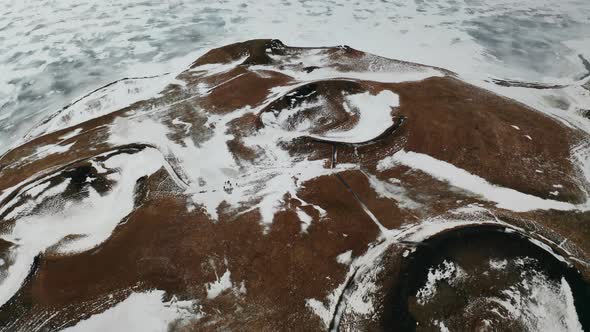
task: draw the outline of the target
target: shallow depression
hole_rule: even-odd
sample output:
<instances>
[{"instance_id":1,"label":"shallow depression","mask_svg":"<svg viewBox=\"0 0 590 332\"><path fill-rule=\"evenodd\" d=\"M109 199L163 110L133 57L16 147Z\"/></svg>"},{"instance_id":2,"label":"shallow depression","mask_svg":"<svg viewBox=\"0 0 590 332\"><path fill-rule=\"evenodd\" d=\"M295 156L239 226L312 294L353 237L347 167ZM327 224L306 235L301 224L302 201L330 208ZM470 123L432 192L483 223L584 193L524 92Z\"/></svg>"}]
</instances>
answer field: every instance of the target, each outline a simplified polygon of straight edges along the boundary
<instances>
[{"instance_id":1,"label":"shallow depression","mask_svg":"<svg viewBox=\"0 0 590 332\"><path fill-rule=\"evenodd\" d=\"M590 317L584 309L590 305L590 287L575 270L569 268L545 251L519 235L504 232L502 228L486 226L479 226L446 232L424 242L404 263L403 281L389 296L390 309L386 311L383 321L384 330L396 330L487 331L539 330L580 331L590 328Z\"/></svg>"}]
</instances>

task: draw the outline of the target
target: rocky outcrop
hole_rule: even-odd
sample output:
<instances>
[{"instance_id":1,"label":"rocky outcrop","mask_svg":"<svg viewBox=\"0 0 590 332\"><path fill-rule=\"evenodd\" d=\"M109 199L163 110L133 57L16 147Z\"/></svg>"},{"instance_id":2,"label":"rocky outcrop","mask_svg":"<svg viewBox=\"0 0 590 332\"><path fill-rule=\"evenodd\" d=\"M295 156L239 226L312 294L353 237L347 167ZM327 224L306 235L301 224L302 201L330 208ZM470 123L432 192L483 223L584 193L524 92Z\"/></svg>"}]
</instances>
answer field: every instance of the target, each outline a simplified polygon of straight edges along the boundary
<instances>
[{"instance_id":1,"label":"rocky outcrop","mask_svg":"<svg viewBox=\"0 0 590 332\"><path fill-rule=\"evenodd\" d=\"M588 134L515 101L468 84L448 70L383 58L346 47L314 48L289 47L276 40L255 40L211 50L178 75L144 78L105 87L66 108L30 132L30 140L2 156L0 178L0 259L0 328L7 330L51 330L125 324L110 318L115 312L145 307L157 324L179 330L423 330L467 327L471 330L541 328L528 304L538 301L523 285L533 281L550 296L561 296L558 309L570 315L557 323L573 330L581 324L588 329L589 316L578 308L589 300L590 256L586 167L576 156L586 155ZM119 86L133 95L163 85L162 91L147 98L130 97L127 103L112 90ZM516 305L509 300L517 294L523 300ZM65 129L51 131L57 124Z\"/></svg>"}]
</instances>

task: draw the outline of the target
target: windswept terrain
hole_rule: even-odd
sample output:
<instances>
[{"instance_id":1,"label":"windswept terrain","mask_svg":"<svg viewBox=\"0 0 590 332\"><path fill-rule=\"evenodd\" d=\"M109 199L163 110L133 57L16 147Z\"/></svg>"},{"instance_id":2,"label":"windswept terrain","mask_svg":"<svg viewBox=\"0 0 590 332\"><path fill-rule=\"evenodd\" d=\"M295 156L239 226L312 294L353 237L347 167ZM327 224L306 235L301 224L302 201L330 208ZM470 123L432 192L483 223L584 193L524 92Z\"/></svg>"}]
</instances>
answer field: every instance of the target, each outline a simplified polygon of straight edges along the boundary
<instances>
[{"instance_id":1,"label":"windswept terrain","mask_svg":"<svg viewBox=\"0 0 590 332\"><path fill-rule=\"evenodd\" d=\"M116 330L135 331L402 331L579 331L590 329L590 181L590 134L580 117L549 113L468 83L446 69L384 58L345 46L317 48L290 47L277 40L253 40L210 50L179 73L119 80L89 93L50 116L29 131L22 144L0 157L0 331ZM590 98L589 76L573 83L543 87L581 98ZM496 82L517 95L522 83Z\"/></svg>"}]
</instances>

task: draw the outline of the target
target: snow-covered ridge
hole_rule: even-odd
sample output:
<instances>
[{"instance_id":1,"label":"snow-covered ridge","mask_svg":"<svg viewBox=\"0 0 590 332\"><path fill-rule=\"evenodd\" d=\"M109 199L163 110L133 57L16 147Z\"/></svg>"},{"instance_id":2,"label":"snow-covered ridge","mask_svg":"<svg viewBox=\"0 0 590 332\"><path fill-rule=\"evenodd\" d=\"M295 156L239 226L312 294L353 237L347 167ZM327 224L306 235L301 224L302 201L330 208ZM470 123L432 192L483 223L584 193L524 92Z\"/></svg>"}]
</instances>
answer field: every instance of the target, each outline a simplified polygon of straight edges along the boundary
<instances>
[{"instance_id":1,"label":"snow-covered ridge","mask_svg":"<svg viewBox=\"0 0 590 332\"><path fill-rule=\"evenodd\" d=\"M118 80L91 92L73 102L67 106L43 120L29 131L23 140L28 141L36 137L76 125L101 116L117 111L136 102L156 97L167 85L174 81L174 75L167 72L166 74L148 77L128 78Z\"/></svg>"},{"instance_id":2,"label":"snow-covered ridge","mask_svg":"<svg viewBox=\"0 0 590 332\"><path fill-rule=\"evenodd\" d=\"M152 148L132 155L119 154L108 159L102 167L111 170L116 170L119 172L107 175L117 183L107 194L100 194L90 186L87 192L87 197L77 201L63 195L70 184L68 180L41 192L42 183L25 192L24 195L34 196L34 200L30 200L2 217L6 220L16 219L14 227L0 234L0 238L11 243L10 255L13 262L7 269L5 276L0 283L0 303L4 304L16 293L27 276L36 256L57 245L58 252L66 254L86 251L99 245L107 239L121 220L133 210L135 184L140 177L151 174L163 166L164 162L160 153ZM70 241L63 242L64 238L72 235L79 236ZM43 207L41 211L35 211L39 206ZM2 207L3 214L8 205ZM38 205L44 202L50 202L44 205ZM89 184L93 178L88 178Z\"/></svg>"},{"instance_id":3,"label":"snow-covered ridge","mask_svg":"<svg viewBox=\"0 0 590 332\"><path fill-rule=\"evenodd\" d=\"M498 207L518 212L522 212L540 209L569 210L588 210L588 203L577 205L564 202L544 199L531 195L525 194L509 188L505 188L494 185L482 178L466 171L446 162L438 160L427 155L408 151L402 150L380 161L377 167L380 172L398 165L404 165L424 172L439 180L448 182L452 186L457 187L481 196L486 200L496 203Z\"/></svg>"}]
</instances>

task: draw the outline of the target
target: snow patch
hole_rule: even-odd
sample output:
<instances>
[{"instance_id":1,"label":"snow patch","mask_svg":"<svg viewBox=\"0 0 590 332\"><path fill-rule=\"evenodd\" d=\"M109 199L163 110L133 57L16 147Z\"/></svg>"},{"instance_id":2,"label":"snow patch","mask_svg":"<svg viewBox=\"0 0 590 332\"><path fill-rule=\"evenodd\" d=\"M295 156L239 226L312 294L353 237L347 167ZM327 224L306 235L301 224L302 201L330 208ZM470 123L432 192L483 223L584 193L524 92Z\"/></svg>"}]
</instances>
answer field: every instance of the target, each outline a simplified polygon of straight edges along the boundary
<instances>
[{"instance_id":1,"label":"snow patch","mask_svg":"<svg viewBox=\"0 0 590 332\"><path fill-rule=\"evenodd\" d=\"M51 182L50 181L46 181L46 182L39 184L32 188L28 190L27 189L27 194L34 198L36 197L47 189L51 184Z\"/></svg>"},{"instance_id":2,"label":"snow patch","mask_svg":"<svg viewBox=\"0 0 590 332\"><path fill-rule=\"evenodd\" d=\"M313 220L311 216L308 215L305 211L300 208L297 208L296 212L300 221L302 222L301 224L301 228L302 232L307 232L307 230L311 224L312 220Z\"/></svg>"},{"instance_id":3,"label":"snow patch","mask_svg":"<svg viewBox=\"0 0 590 332\"><path fill-rule=\"evenodd\" d=\"M441 77L445 75L440 71L430 67L424 68L399 66L399 71L389 71L385 70L381 71L351 72L344 72L336 70L332 68L322 67L315 70L310 73L306 72L287 68L279 69L273 66L258 65L249 67L253 71L273 71L290 76L299 81L314 81L334 79L349 79L387 83L396 83L416 81L420 81L432 77ZM308 65L309 62L302 58L302 62Z\"/></svg>"},{"instance_id":4,"label":"snow patch","mask_svg":"<svg viewBox=\"0 0 590 332\"><path fill-rule=\"evenodd\" d=\"M446 281L447 283L452 285L457 280L463 277L464 273L460 267L453 262L450 262L444 259L443 263L435 268L430 268L428 273L426 282L424 286L418 290L417 295L416 293L417 302L422 305L426 304L429 300L435 296L437 291L437 284L442 281Z\"/></svg>"},{"instance_id":5,"label":"snow patch","mask_svg":"<svg viewBox=\"0 0 590 332\"><path fill-rule=\"evenodd\" d=\"M421 207L421 205L410 198L407 194L405 189L399 185L400 181L390 181L391 183L379 180L376 176L371 174L367 174L371 188L377 193L378 197L391 199L396 201L398 206L403 209L417 209Z\"/></svg>"},{"instance_id":6,"label":"snow patch","mask_svg":"<svg viewBox=\"0 0 590 332\"><path fill-rule=\"evenodd\" d=\"M71 327L64 329L63 332L109 331L150 332L163 332L168 331L169 325L174 322L186 322L200 319L203 315L199 312L195 310L196 304L194 301L179 301L175 299L169 302L163 302L164 291L158 290L155 290L144 293L132 293L128 298L114 306L99 314L93 315Z\"/></svg>"},{"instance_id":7,"label":"snow patch","mask_svg":"<svg viewBox=\"0 0 590 332\"><path fill-rule=\"evenodd\" d=\"M508 264L508 262L506 259L500 260L494 259L490 259L489 264L490 268L494 270L501 270L505 269Z\"/></svg>"},{"instance_id":8,"label":"snow patch","mask_svg":"<svg viewBox=\"0 0 590 332\"><path fill-rule=\"evenodd\" d=\"M221 277L215 276L218 278L213 282L206 284L207 298L209 299L213 299L220 295L223 292L233 287L231 280L231 272L227 269Z\"/></svg>"},{"instance_id":9,"label":"snow patch","mask_svg":"<svg viewBox=\"0 0 590 332\"><path fill-rule=\"evenodd\" d=\"M582 332L583 330L577 314L571 289L567 281L562 277L559 282L554 282L550 280L544 275L538 272L534 271L525 274L526 277L519 283L503 291L503 298L495 298L490 299L504 308L510 319L522 322L530 331L563 331Z\"/></svg>"},{"instance_id":10,"label":"snow patch","mask_svg":"<svg viewBox=\"0 0 590 332\"><path fill-rule=\"evenodd\" d=\"M167 85L173 81L174 77L171 73L151 78L137 79L124 79L102 88L73 102L69 107L62 110L54 116L43 122L35 127L25 136L25 140L30 140L36 137L78 124L119 110L131 105L136 102L156 97ZM71 133L60 139L66 139L76 135L79 133Z\"/></svg>"},{"instance_id":11,"label":"snow patch","mask_svg":"<svg viewBox=\"0 0 590 332\"><path fill-rule=\"evenodd\" d=\"M134 202L134 190L136 182L140 177L154 173L162 166L163 162L161 155L155 149L148 149L132 155L120 154L112 157L105 162L105 167L120 170L120 180L107 194L100 194L90 187L87 196L79 201L72 201L64 202L63 208L52 209L31 215L20 215L12 229L6 233L0 235L2 239L16 244L11 250L11 256L14 263L8 267L7 274L0 282L0 306L7 302L18 290L25 279L36 256L51 247L57 244L69 235L80 235L74 239L61 244L57 251L65 254L70 253L82 252L93 248L105 241L120 221L132 211ZM63 193L69 183L69 179L56 186L48 189L34 199L37 203L48 197Z\"/></svg>"},{"instance_id":12,"label":"snow patch","mask_svg":"<svg viewBox=\"0 0 590 332\"><path fill-rule=\"evenodd\" d=\"M59 137L60 140L65 140L69 139L78 135L82 132L82 128L78 128L64 135Z\"/></svg>"},{"instance_id":13,"label":"snow patch","mask_svg":"<svg viewBox=\"0 0 590 332\"><path fill-rule=\"evenodd\" d=\"M336 261L341 264L346 265L350 264L352 260L352 249L341 254L336 257Z\"/></svg>"},{"instance_id":14,"label":"snow patch","mask_svg":"<svg viewBox=\"0 0 590 332\"><path fill-rule=\"evenodd\" d=\"M534 196L522 193L512 189L501 187L491 184L481 177L472 174L449 163L434 158L428 155L402 150L391 156L385 158L378 163L377 170L382 171L401 164L422 171L439 180L447 182L451 185L476 194L489 201L497 203L498 207L518 212L524 212L534 210L546 210L550 209L561 210L573 210L581 207L572 204L558 201L544 199Z\"/></svg>"},{"instance_id":15,"label":"snow patch","mask_svg":"<svg viewBox=\"0 0 590 332\"><path fill-rule=\"evenodd\" d=\"M393 107L399 106L399 96L388 90L384 90L374 96L368 92L345 96L345 103L347 107L359 115L359 121L352 129L345 131L332 131L319 135L309 135L313 137L328 140L346 143L360 143L372 140L384 132L393 125L393 121L391 113Z\"/></svg>"},{"instance_id":16,"label":"snow patch","mask_svg":"<svg viewBox=\"0 0 590 332\"><path fill-rule=\"evenodd\" d=\"M62 154L70 150L70 149L75 143L76 142L65 145L55 144L53 144L45 145L37 148L32 156L36 159L42 159L50 155L57 154Z\"/></svg>"}]
</instances>

